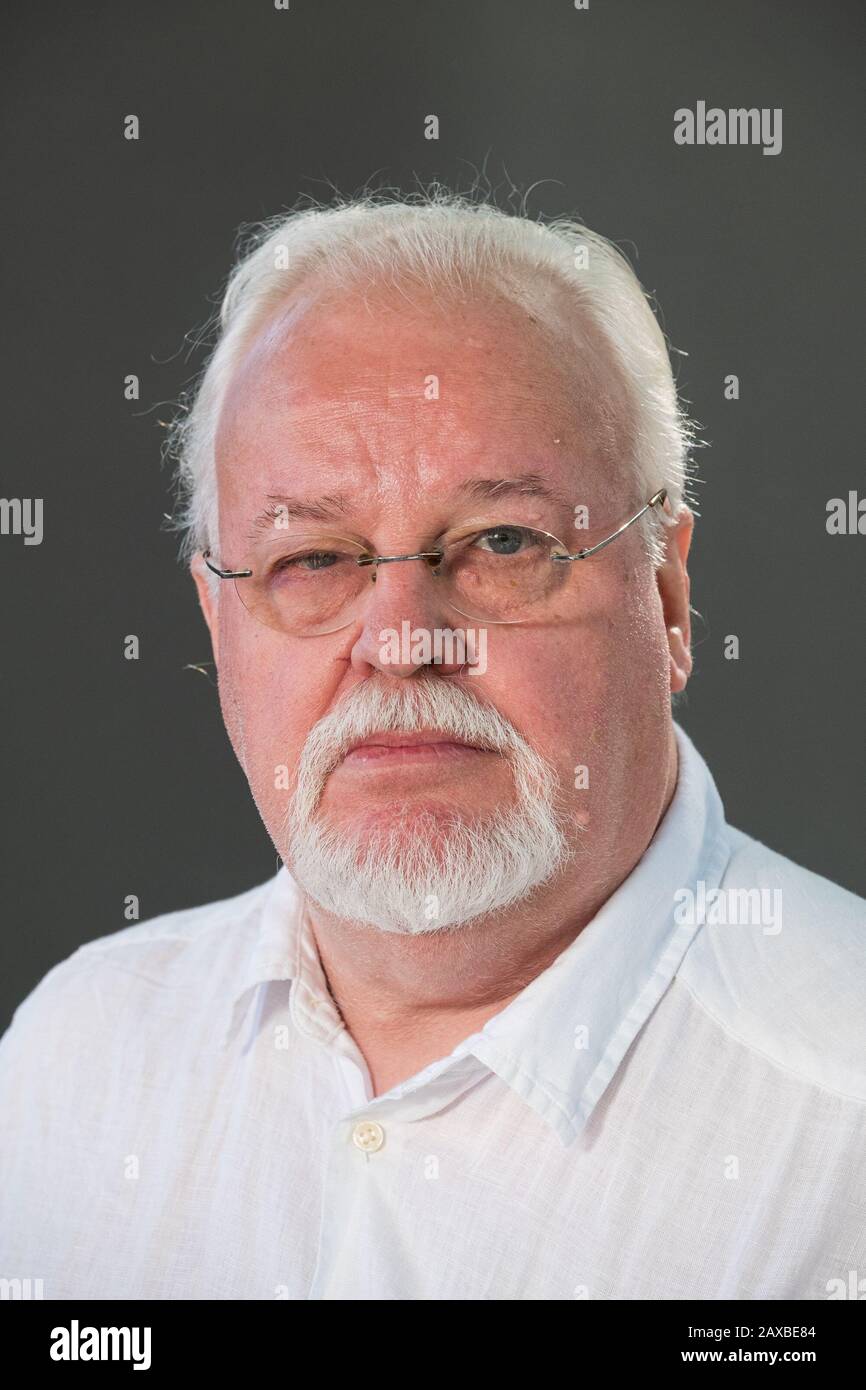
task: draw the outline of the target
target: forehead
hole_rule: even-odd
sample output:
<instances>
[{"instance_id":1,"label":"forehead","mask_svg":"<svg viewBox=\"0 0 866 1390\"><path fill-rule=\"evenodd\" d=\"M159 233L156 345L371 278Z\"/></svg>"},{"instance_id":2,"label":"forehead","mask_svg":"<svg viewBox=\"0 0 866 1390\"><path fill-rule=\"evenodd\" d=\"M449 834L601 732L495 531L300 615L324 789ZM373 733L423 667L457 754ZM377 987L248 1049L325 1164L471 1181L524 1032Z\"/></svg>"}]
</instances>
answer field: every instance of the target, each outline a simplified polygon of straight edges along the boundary
<instances>
[{"instance_id":1,"label":"forehead","mask_svg":"<svg viewBox=\"0 0 866 1390\"><path fill-rule=\"evenodd\" d=\"M248 345L231 379L219 423L217 450L221 495L247 510L267 496L313 484L316 492L342 491L354 481L375 489L450 488L474 473L489 474L491 458L502 468L523 472L538 464L555 474L574 460L609 476L611 463L622 460L629 419L627 396L610 348L590 321L563 306L561 291L541 284L530 292L493 288L467 296L395 286L338 294L333 289L309 288L273 315Z\"/></svg>"}]
</instances>

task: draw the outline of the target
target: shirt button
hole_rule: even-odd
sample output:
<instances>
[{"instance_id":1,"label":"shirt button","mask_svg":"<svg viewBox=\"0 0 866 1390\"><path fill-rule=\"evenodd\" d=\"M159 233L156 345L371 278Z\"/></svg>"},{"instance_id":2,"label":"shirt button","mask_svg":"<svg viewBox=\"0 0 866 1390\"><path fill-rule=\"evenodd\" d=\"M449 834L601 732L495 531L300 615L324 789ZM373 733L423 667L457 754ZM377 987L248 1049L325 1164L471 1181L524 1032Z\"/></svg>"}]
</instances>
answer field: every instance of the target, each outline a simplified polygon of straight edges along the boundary
<instances>
[{"instance_id":1,"label":"shirt button","mask_svg":"<svg viewBox=\"0 0 866 1390\"><path fill-rule=\"evenodd\" d=\"M384 1131L378 1123L368 1120L357 1123L352 1132L352 1139L355 1146L365 1152L370 1153L378 1151L384 1142Z\"/></svg>"}]
</instances>

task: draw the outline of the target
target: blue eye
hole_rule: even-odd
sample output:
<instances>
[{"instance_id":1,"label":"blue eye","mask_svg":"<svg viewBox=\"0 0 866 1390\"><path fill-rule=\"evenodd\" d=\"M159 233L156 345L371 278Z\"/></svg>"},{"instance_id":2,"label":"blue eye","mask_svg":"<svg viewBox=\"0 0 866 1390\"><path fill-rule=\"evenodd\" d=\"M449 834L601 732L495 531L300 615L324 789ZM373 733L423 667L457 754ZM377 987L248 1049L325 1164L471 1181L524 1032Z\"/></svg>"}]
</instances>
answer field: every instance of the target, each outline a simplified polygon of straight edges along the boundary
<instances>
[{"instance_id":1,"label":"blue eye","mask_svg":"<svg viewBox=\"0 0 866 1390\"><path fill-rule=\"evenodd\" d=\"M529 539L528 533L522 528L510 526L501 526L489 529L477 537L477 543L484 543L482 547L497 555L508 556L518 553L523 542Z\"/></svg>"}]
</instances>

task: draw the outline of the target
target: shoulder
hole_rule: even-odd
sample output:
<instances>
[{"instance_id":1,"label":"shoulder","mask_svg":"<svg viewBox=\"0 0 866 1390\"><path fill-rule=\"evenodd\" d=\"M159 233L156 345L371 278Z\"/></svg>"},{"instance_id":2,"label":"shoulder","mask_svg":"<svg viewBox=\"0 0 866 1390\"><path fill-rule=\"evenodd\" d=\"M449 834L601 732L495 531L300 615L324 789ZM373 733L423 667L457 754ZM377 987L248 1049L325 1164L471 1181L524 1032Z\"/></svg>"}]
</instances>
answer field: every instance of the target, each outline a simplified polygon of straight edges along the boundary
<instances>
[{"instance_id":1,"label":"shoulder","mask_svg":"<svg viewBox=\"0 0 866 1390\"><path fill-rule=\"evenodd\" d=\"M235 896L193 908L167 913L87 942L51 969L16 1009L11 1024L0 1041L0 1063L36 1050L58 1056L54 1043L73 1051L87 1036L96 1047L107 1034L98 1025L122 1018L130 1029L151 1011L158 1015L166 998L181 999L187 992L218 991L221 983L235 978L255 933L273 879Z\"/></svg>"},{"instance_id":2,"label":"shoulder","mask_svg":"<svg viewBox=\"0 0 866 1390\"><path fill-rule=\"evenodd\" d=\"M679 977L700 1004L728 1033L801 1079L841 1095L866 1101L866 901L829 880L800 866L738 830L727 827L732 853L717 894L708 892L702 905L699 883L694 905L702 924L683 962Z\"/></svg>"}]
</instances>

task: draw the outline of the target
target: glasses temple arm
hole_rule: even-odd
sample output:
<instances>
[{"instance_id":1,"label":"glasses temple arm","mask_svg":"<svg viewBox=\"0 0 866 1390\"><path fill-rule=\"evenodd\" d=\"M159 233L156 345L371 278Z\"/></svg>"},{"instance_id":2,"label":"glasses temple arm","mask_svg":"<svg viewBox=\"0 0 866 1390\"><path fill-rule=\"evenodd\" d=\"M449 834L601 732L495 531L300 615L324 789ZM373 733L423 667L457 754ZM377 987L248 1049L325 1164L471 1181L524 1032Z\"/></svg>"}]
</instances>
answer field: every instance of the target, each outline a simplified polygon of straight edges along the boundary
<instances>
[{"instance_id":1,"label":"glasses temple arm","mask_svg":"<svg viewBox=\"0 0 866 1390\"><path fill-rule=\"evenodd\" d=\"M221 569L210 562L210 550L202 551L202 557L208 569L222 579L243 578L252 576L252 571L248 569L247 570L237 571Z\"/></svg>"},{"instance_id":2,"label":"glasses temple arm","mask_svg":"<svg viewBox=\"0 0 866 1390\"><path fill-rule=\"evenodd\" d=\"M590 557L611 543L636 522L651 508L658 505L663 505L667 498L667 489L659 489L638 512L624 523L610 535L595 545L570 554L553 557L560 561L569 561L580 560ZM663 512L661 512L665 521L673 521Z\"/></svg>"}]
</instances>

